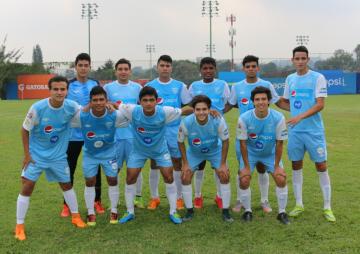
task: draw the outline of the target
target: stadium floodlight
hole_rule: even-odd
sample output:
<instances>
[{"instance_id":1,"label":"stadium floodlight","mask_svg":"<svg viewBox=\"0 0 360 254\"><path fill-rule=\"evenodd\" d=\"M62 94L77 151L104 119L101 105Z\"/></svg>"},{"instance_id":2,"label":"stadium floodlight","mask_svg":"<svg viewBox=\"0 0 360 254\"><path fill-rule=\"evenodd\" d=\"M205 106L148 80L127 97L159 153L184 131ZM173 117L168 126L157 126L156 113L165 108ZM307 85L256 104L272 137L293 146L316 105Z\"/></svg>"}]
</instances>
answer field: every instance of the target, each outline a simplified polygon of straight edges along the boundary
<instances>
[{"instance_id":1,"label":"stadium floodlight","mask_svg":"<svg viewBox=\"0 0 360 254\"><path fill-rule=\"evenodd\" d=\"M218 5L219 7L219 2L215 0L206 0L202 1L202 16L208 16L209 18L210 38L209 43L209 47L210 57L212 57L213 50L212 50L214 47L212 40L212 18L215 16L213 15L218 16L219 10Z\"/></svg>"},{"instance_id":2,"label":"stadium floodlight","mask_svg":"<svg viewBox=\"0 0 360 254\"><path fill-rule=\"evenodd\" d=\"M229 45L231 49L231 70L232 72L235 71L234 60L234 48L236 45L236 40L235 42L234 37L236 34L236 29L234 27L234 22L236 21L236 17L232 14L230 16L225 19L227 20L225 21L230 22L230 26L229 33L230 38Z\"/></svg>"},{"instance_id":3,"label":"stadium floodlight","mask_svg":"<svg viewBox=\"0 0 360 254\"><path fill-rule=\"evenodd\" d=\"M88 54L91 55L91 43L90 28L91 20L96 18L98 17L98 13L97 9L99 6L95 3L82 3L81 6L82 6L82 10L81 15L82 19L87 19L88 23Z\"/></svg>"},{"instance_id":4,"label":"stadium floodlight","mask_svg":"<svg viewBox=\"0 0 360 254\"><path fill-rule=\"evenodd\" d=\"M150 80L152 80L152 53L156 52L155 51L155 45L153 44L146 44L146 53L149 53L149 60L150 76Z\"/></svg>"},{"instance_id":5,"label":"stadium floodlight","mask_svg":"<svg viewBox=\"0 0 360 254\"><path fill-rule=\"evenodd\" d=\"M215 44L212 44L211 46L208 44L206 44L206 51L204 52L211 52L209 51L213 52L216 52Z\"/></svg>"},{"instance_id":6,"label":"stadium floodlight","mask_svg":"<svg viewBox=\"0 0 360 254\"><path fill-rule=\"evenodd\" d=\"M309 36L307 35L297 35L296 38L297 45L304 46L302 45L307 45L309 41Z\"/></svg>"}]
</instances>

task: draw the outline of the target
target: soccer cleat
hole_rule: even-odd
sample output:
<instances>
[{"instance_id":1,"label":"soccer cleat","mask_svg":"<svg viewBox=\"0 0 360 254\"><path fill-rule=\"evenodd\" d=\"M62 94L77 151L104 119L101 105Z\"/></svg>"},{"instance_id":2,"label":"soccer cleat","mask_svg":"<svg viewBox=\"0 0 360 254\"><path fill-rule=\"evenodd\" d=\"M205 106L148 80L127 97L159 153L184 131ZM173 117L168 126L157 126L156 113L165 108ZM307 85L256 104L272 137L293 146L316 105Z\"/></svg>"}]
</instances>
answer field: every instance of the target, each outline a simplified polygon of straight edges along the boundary
<instances>
[{"instance_id":1,"label":"soccer cleat","mask_svg":"<svg viewBox=\"0 0 360 254\"><path fill-rule=\"evenodd\" d=\"M79 213L73 213L72 216L72 221L71 221L73 225L80 228L85 228L86 226L86 222L85 224L81 218Z\"/></svg>"},{"instance_id":2,"label":"soccer cleat","mask_svg":"<svg viewBox=\"0 0 360 254\"><path fill-rule=\"evenodd\" d=\"M199 197L195 197L194 202L194 207L197 209L201 209L203 206L203 197L202 195Z\"/></svg>"},{"instance_id":3,"label":"soccer cleat","mask_svg":"<svg viewBox=\"0 0 360 254\"><path fill-rule=\"evenodd\" d=\"M235 212L239 213L241 210L243 206L240 200L237 200L235 205L232 209L233 212Z\"/></svg>"},{"instance_id":4,"label":"soccer cleat","mask_svg":"<svg viewBox=\"0 0 360 254\"><path fill-rule=\"evenodd\" d=\"M278 219L282 224L286 225L290 224L290 222L286 213L284 212L280 213L279 213L277 217L277 221Z\"/></svg>"},{"instance_id":5,"label":"soccer cleat","mask_svg":"<svg viewBox=\"0 0 360 254\"><path fill-rule=\"evenodd\" d=\"M16 224L15 233L14 237L18 240L21 241L27 240L26 239L24 224Z\"/></svg>"},{"instance_id":6,"label":"soccer cleat","mask_svg":"<svg viewBox=\"0 0 360 254\"><path fill-rule=\"evenodd\" d=\"M191 209L187 209L187 211L185 215L182 220L183 222L187 222L192 220L194 216L194 212L193 208L189 208Z\"/></svg>"},{"instance_id":7,"label":"soccer cleat","mask_svg":"<svg viewBox=\"0 0 360 254\"><path fill-rule=\"evenodd\" d=\"M177 209L178 210L183 210L184 208L184 202L182 198L181 198L177 199L176 205Z\"/></svg>"},{"instance_id":8,"label":"soccer cleat","mask_svg":"<svg viewBox=\"0 0 360 254\"><path fill-rule=\"evenodd\" d=\"M336 219L331 209L324 209L323 213L325 218L326 218L327 221L332 222L336 222Z\"/></svg>"},{"instance_id":9,"label":"soccer cleat","mask_svg":"<svg viewBox=\"0 0 360 254\"><path fill-rule=\"evenodd\" d=\"M297 217L302 213L304 212L304 207L302 206L296 205L294 208L289 214L290 217Z\"/></svg>"},{"instance_id":10,"label":"soccer cleat","mask_svg":"<svg viewBox=\"0 0 360 254\"><path fill-rule=\"evenodd\" d=\"M160 199L158 198L152 198L149 203L147 209L151 210L155 210L160 204Z\"/></svg>"},{"instance_id":11,"label":"soccer cleat","mask_svg":"<svg viewBox=\"0 0 360 254\"><path fill-rule=\"evenodd\" d=\"M135 196L134 202L134 206L138 208L143 208L145 207L144 204L142 196Z\"/></svg>"},{"instance_id":12,"label":"soccer cleat","mask_svg":"<svg viewBox=\"0 0 360 254\"><path fill-rule=\"evenodd\" d=\"M232 223L234 220L231 216L229 212L229 209L223 209L222 213L222 217L225 222Z\"/></svg>"},{"instance_id":13,"label":"soccer cleat","mask_svg":"<svg viewBox=\"0 0 360 254\"><path fill-rule=\"evenodd\" d=\"M67 204L63 204L63 208L60 214L61 217L69 217L71 215L69 207L68 208Z\"/></svg>"},{"instance_id":14,"label":"soccer cleat","mask_svg":"<svg viewBox=\"0 0 360 254\"><path fill-rule=\"evenodd\" d=\"M94 206L95 209L97 214L101 214L105 213L105 209L102 205L101 201L95 201Z\"/></svg>"},{"instance_id":15,"label":"soccer cleat","mask_svg":"<svg viewBox=\"0 0 360 254\"><path fill-rule=\"evenodd\" d=\"M214 200L219 209L222 209L223 208L222 201L221 197L217 195L216 196Z\"/></svg>"},{"instance_id":16,"label":"soccer cleat","mask_svg":"<svg viewBox=\"0 0 360 254\"><path fill-rule=\"evenodd\" d=\"M173 213L175 214L170 214L169 218L170 218L171 221L175 224L180 224L182 223L182 219L180 215L177 213Z\"/></svg>"},{"instance_id":17,"label":"soccer cleat","mask_svg":"<svg viewBox=\"0 0 360 254\"><path fill-rule=\"evenodd\" d=\"M110 217L110 224L118 224L118 214L116 213L111 212Z\"/></svg>"},{"instance_id":18,"label":"soccer cleat","mask_svg":"<svg viewBox=\"0 0 360 254\"><path fill-rule=\"evenodd\" d=\"M246 222L248 222L252 221L252 216L253 218L252 213L251 211L246 211L242 216L242 220Z\"/></svg>"},{"instance_id":19,"label":"soccer cleat","mask_svg":"<svg viewBox=\"0 0 360 254\"><path fill-rule=\"evenodd\" d=\"M124 224L134 219L135 217L136 216L132 213L126 212L121 219L119 219L118 223L123 224Z\"/></svg>"},{"instance_id":20,"label":"soccer cleat","mask_svg":"<svg viewBox=\"0 0 360 254\"><path fill-rule=\"evenodd\" d=\"M95 214L91 214L87 216L87 225L90 226L95 226L96 224L96 216Z\"/></svg>"},{"instance_id":21,"label":"soccer cleat","mask_svg":"<svg viewBox=\"0 0 360 254\"><path fill-rule=\"evenodd\" d=\"M261 206L264 213L268 213L272 212L272 209L268 201L264 201L266 202L261 202Z\"/></svg>"}]
</instances>

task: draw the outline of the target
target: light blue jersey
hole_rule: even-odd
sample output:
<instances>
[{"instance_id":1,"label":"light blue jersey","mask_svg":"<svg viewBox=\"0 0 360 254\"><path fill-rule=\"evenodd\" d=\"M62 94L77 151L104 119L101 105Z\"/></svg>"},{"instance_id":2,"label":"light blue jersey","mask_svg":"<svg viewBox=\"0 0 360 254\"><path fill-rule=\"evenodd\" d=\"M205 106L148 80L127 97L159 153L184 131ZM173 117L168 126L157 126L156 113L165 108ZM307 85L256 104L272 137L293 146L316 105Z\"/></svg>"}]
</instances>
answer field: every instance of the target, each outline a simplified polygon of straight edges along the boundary
<instances>
[{"instance_id":1,"label":"light blue jersey","mask_svg":"<svg viewBox=\"0 0 360 254\"><path fill-rule=\"evenodd\" d=\"M284 98L289 100L290 104L290 109L291 117L294 117L307 111L311 108L316 104L316 98L323 97L327 97L327 87L326 80L322 74L309 70L306 74L301 76L296 73L289 75L286 80L284 92ZM322 119L320 112L304 119L294 126L289 127L289 132L297 132L320 133L324 133L324 127Z\"/></svg>"},{"instance_id":2,"label":"light blue jersey","mask_svg":"<svg viewBox=\"0 0 360 254\"><path fill-rule=\"evenodd\" d=\"M70 79L69 84L67 99L68 99L72 100L78 103L79 105L84 106L88 105L90 101L89 95L92 88L98 85L99 85L98 81L92 79L88 79L85 83L82 83L75 78L71 80ZM73 128L71 129L70 140L73 141L83 141L83 137L79 128Z\"/></svg>"},{"instance_id":3,"label":"light blue jersey","mask_svg":"<svg viewBox=\"0 0 360 254\"><path fill-rule=\"evenodd\" d=\"M137 104L139 97L140 90L142 89L141 85L133 81L129 81L128 84L122 84L117 81L114 81L105 85L104 88L107 93L108 99L111 102L119 104ZM130 126L116 130L116 140L131 139L133 138L133 134Z\"/></svg>"},{"instance_id":4,"label":"light blue jersey","mask_svg":"<svg viewBox=\"0 0 360 254\"><path fill-rule=\"evenodd\" d=\"M62 160L67 158L66 152L68 145L70 134L70 122L79 109L79 105L75 102L71 100L65 99L62 106L59 108L55 108L51 106L48 98L39 101L32 105L27 115L23 124L24 129L30 132L29 141L30 154L34 161L44 162L48 163L52 161Z\"/></svg>"},{"instance_id":5,"label":"light blue jersey","mask_svg":"<svg viewBox=\"0 0 360 254\"><path fill-rule=\"evenodd\" d=\"M238 105L239 113L239 115L249 110L254 108L253 102L251 100L251 94L252 90L259 86L262 86L267 88L270 89L272 97L271 103L276 103L279 99L279 97L276 91L271 83L267 81L258 78L258 80L254 83L248 83L245 79L241 81L234 84L231 89L231 92L229 100L229 104L234 105Z\"/></svg>"},{"instance_id":6,"label":"light blue jersey","mask_svg":"<svg viewBox=\"0 0 360 254\"><path fill-rule=\"evenodd\" d=\"M211 109L216 109L219 113L223 114L224 109L230 95L230 90L228 85L225 81L216 79L209 83L204 83L203 80L193 82L190 86L189 88L189 92L193 99L196 95L204 95L208 96L211 100Z\"/></svg>"}]
</instances>

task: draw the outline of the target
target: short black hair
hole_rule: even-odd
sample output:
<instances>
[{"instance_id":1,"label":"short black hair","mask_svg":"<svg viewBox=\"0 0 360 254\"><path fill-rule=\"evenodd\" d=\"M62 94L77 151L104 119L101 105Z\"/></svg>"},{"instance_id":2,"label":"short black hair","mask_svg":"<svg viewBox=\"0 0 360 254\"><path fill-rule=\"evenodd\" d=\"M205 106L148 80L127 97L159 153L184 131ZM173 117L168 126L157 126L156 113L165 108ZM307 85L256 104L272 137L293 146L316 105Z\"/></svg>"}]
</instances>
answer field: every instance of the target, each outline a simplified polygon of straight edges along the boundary
<instances>
[{"instance_id":1,"label":"short black hair","mask_svg":"<svg viewBox=\"0 0 360 254\"><path fill-rule=\"evenodd\" d=\"M216 60L214 58L210 57L205 57L201 59L200 64L200 69L201 69L203 65L207 64L214 65L212 66L216 67Z\"/></svg>"},{"instance_id":2,"label":"short black hair","mask_svg":"<svg viewBox=\"0 0 360 254\"><path fill-rule=\"evenodd\" d=\"M255 102L254 101L254 98L256 94L260 94L265 93L267 95L268 101L271 101L272 97L270 89L262 86L257 86L259 87L254 88L251 93L251 101Z\"/></svg>"},{"instance_id":3,"label":"short black hair","mask_svg":"<svg viewBox=\"0 0 360 254\"><path fill-rule=\"evenodd\" d=\"M157 91L154 88L149 86L146 86L142 88L139 94L139 100L140 102L142 98L147 95L154 96L156 100L158 97Z\"/></svg>"},{"instance_id":4,"label":"short black hair","mask_svg":"<svg viewBox=\"0 0 360 254\"><path fill-rule=\"evenodd\" d=\"M302 52L306 53L307 57L309 54L309 53L308 49L304 46L298 46L294 48L292 52L293 53L293 57L294 57L296 52Z\"/></svg>"},{"instance_id":5,"label":"short black hair","mask_svg":"<svg viewBox=\"0 0 360 254\"><path fill-rule=\"evenodd\" d=\"M121 64L126 64L130 67L128 68L131 69L131 65L130 61L124 58L122 58L118 60L115 65L115 70L116 70L118 65Z\"/></svg>"},{"instance_id":6,"label":"short black hair","mask_svg":"<svg viewBox=\"0 0 360 254\"><path fill-rule=\"evenodd\" d=\"M95 86L91 89L90 94L90 100L91 100L93 96L98 95L104 95L107 100L107 94L104 88L100 86Z\"/></svg>"},{"instance_id":7,"label":"short black hair","mask_svg":"<svg viewBox=\"0 0 360 254\"><path fill-rule=\"evenodd\" d=\"M158 65L160 61L162 61L172 64L173 60L172 59L169 55L161 55L158 60L157 63Z\"/></svg>"},{"instance_id":8,"label":"short black hair","mask_svg":"<svg viewBox=\"0 0 360 254\"><path fill-rule=\"evenodd\" d=\"M245 56L242 62L242 64L244 67L246 63L252 62L256 62L257 66L259 65L259 58L253 55L249 55Z\"/></svg>"},{"instance_id":9,"label":"short black hair","mask_svg":"<svg viewBox=\"0 0 360 254\"><path fill-rule=\"evenodd\" d=\"M60 76L55 76L51 78L50 78L48 82L48 86L50 91L52 87L51 86L52 83L57 82L65 82L67 85L67 90L69 86L69 82L66 77Z\"/></svg>"},{"instance_id":10,"label":"short black hair","mask_svg":"<svg viewBox=\"0 0 360 254\"><path fill-rule=\"evenodd\" d=\"M208 107L210 110L211 105L211 101L209 97L205 95L199 95L195 96L192 100L190 104L191 106L191 107L195 108L196 104L204 102Z\"/></svg>"},{"instance_id":11,"label":"short black hair","mask_svg":"<svg viewBox=\"0 0 360 254\"><path fill-rule=\"evenodd\" d=\"M77 63L81 60L85 60L89 62L90 65L91 63L91 59L89 54L85 53L81 53L78 55L77 56L75 60L75 65L77 65Z\"/></svg>"}]
</instances>

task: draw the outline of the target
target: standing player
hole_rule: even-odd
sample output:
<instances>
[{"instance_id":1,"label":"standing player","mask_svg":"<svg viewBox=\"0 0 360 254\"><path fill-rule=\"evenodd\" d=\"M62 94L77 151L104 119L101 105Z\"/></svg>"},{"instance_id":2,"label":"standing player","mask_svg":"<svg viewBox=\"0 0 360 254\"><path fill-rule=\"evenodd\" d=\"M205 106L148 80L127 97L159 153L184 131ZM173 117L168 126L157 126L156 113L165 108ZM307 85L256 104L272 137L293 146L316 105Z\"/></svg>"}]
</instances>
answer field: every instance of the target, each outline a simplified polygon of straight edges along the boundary
<instances>
[{"instance_id":1,"label":"standing player","mask_svg":"<svg viewBox=\"0 0 360 254\"><path fill-rule=\"evenodd\" d=\"M122 58L115 65L115 73L117 80L111 83L105 85L104 88L107 92L109 101L118 105L123 104L138 104L139 93L142 88L140 84L137 83L130 80L131 72L131 64L129 60ZM130 126L126 127L117 129L116 134L116 153L118 165L119 169L121 169L125 161L127 163L131 151L133 146L133 141L134 137ZM140 172L137 182L137 187L135 199L134 201L136 206L140 208L144 208L142 196L142 175Z\"/></svg>"},{"instance_id":2,"label":"standing player","mask_svg":"<svg viewBox=\"0 0 360 254\"><path fill-rule=\"evenodd\" d=\"M158 100L158 105L163 106L170 106L176 108L180 108L188 103L192 100L184 83L171 78L172 68L172 58L166 54L159 57L157 64L157 69L159 76L158 78L151 81L146 85L155 88L159 97ZM180 119L179 119L166 125L165 136L168 148L170 153L174 168L174 179L177 190L177 209L184 209L184 203L182 198L181 183L181 155L175 138L178 132L180 123ZM158 190L159 178L159 170L156 166L153 160L151 162L151 168L149 180L150 184L151 198L148 209L154 210L160 203Z\"/></svg>"},{"instance_id":3,"label":"standing player","mask_svg":"<svg viewBox=\"0 0 360 254\"><path fill-rule=\"evenodd\" d=\"M195 113L188 116L182 120L178 134L178 143L182 159L182 190L187 212L183 220L187 221L192 219L194 214L192 199L192 188L191 183L194 171L198 170L200 164L204 161L208 160L218 176L220 180L221 196L223 203L223 207L222 212L224 221L229 222L233 221L229 212L230 200L231 192L229 180L230 176L228 166L226 161L228 152L229 142L229 135L227 126L224 118L215 118L210 115L211 100L206 95L196 95L193 99L191 103ZM186 151L184 142L186 138L189 146Z\"/></svg>"},{"instance_id":4,"label":"standing player","mask_svg":"<svg viewBox=\"0 0 360 254\"><path fill-rule=\"evenodd\" d=\"M89 104L89 95L90 91L93 87L98 85L97 81L89 78L88 76L90 72L91 66L91 60L90 56L86 53L82 53L77 56L75 60L76 78L70 80L69 89L68 93L67 98L76 102L82 106L85 106ZM67 149L67 158L70 170L71 183L73 184L74 180L74 176L77 164L77 161L81 152L82 147L84 143L84 139L81 132L80 128L71 128L70 140L69 145ZM101 178L100 167L97 175L96 188L95 206L97 214L106 212L101 203ZM64 205L61 214L62 217L66 217L70 215L69 208L64 200Z\"/></svg>"},{"instance_id":5,"label":"standing player","mask_svg":"<svg viewBox=\"0 0 360 254\"><path fill-rule=\"evenodd\" d=\"M257 77L259 70L259 58L253 55L249 55L244 58L242 63L246 78L240 82L236 83L232 86L230 98L229 103L231 107L238 107L240 115L244 113L249 110L255 108L250 98L251 96L251 92L255 87L261 86L269 88L271 92L272 96L271 103L278 103L279 98L273 86L270 82L263 80ZM261 195L261 206L264 212L267 213L271 212L272 210L268 200L269 180L269 176L265 169L259 165L257 165L258 177L258 182ZM240 199L239 179L237 179L237 201L235 206L233 209L234 212L240 212L242 207ZM238 138L236 141L236 154L238 162L240 162L240 144Z\"/></svg>"},{"instance_id":6,"label":"standing player","mask_svg":"<svg viewBox=\"0 0 360 254\"><path fill-rule=\"evenodd\" d=\"M283 147L283 142L287 137L286 125L284 116L279 112L268 108L272 97L270 89L260 86L254 89L251 93L251 99L254 104L255 108L244 113L239 117L237 129L237 137L240 141L240 147L241 153L239 177L240 175L240 195L245 211L242 217L244 221L251 221L252 219L250 182L252 173L256 165L261 165L267 172L271 173L276 184L276 194L278 201L279 212L277 218L282 224L290 224L285 210L287 202L288 191L286 183L286 175L282 165L281 159Z\"/></svg>"},{"instance_id":7,"label":"standing player","mask_svg":"<svg viewBox=\"0 0 360 254\"><path fill-rule=\"evenodd\" d=\"M57 76L50 79L48 83L50 93L50 97L39 101L32 105L25 119L22 129L22 139L24 151L24 155L22 177L22 189L17 200L17 209L16 214L17 222L15 230L15 238L19 240L26 240L24 222L29 205L30 197L34 189L36 182L44 170L49 181L54 181L58 182L62 190L66 202L69 206L72 216L72 223L76 226L82 228L87 226L81 219L78 209L77 198L71 183L69 169L66 157L66 150L68 145L69 131L69 123L79 109L79 105L73 101L65 99L68 87L68 82L66 78Z\"/></svg>"},{"instance_id":8,"label":"standing player","mask_svg":"<svg viewBox=\"0 0 360 254\"><path fill-rule=\"evenodd\" d=\"M119 221L122 224L127 222L135 218L134 209L134 199L136 187L135 184L138 176L147 159L153 159L159 167L166 184L166 192L170 207L170 219L173 223L178 224L182 222L181 218L176 211L176 188L173 177L173 168L171 158L167 146L165 138L165 127L167 123L179 119L182 113L188 113L183 110L166 106L162 107L157 106L157 94L154 88L147 86L142 89L139 95L140 105L122 105L119 109L126 117L131 122L134 134L133 150L129 157L127 165L127 175L125 193L127 211Z\"/></svg>"},{"instance_id":9,"label":"standing player","mask_svg":"<svg viewBox=\"0 0 360 254\"><path fill-rule=\"evenodd\" d=\"M84 137L83 162L83 171L85 179L85 189L84 193L86 205L88 211L87 224L90 226L96 226L96 217L94 207L96 176L99 165L103 168L109 185L108 194L111 205L110 224L118 224L118 217L117 206L119 198L119 191L117 175L118 175L118 167L116 158L115 143L115 136L116 128L121 127L127 124L127 119L117 111L110 112L106 109L107 97L105 90L99 86L95 86L90 92L90 112L79 112L72 121L72 126L80 128Z\"/></svg>"},{"instance_id":10,"label":"standing player","mask_svg":"<svg viewBox=\"0 0 360 254\"><path fill-rule=\"evenodd\" d=\"M325 97L327 97L327 84L325 78L322 74L310 70L308 66L309 58L307 47L300 46L293 49L293 56L292 61L296 69L296 73L292 74L287 77L284 91L284 95L281 101L283 109L290 110L292 118L288 120L289 130L288 155L292 162L293 176L292 175L294 193L296 201L296 206L288 215L295 217L299 216L304 210L302 199L302 193L303 175L302 171L303 165L303 158L306 151L309 153L311 160L315 162L315 166L319 176L320 186L323 194L324 204L324 208L323 212L326 219L331 222L335 222L336 219L331 209L331 188L329 175L327 169L327 153L323 122L320 112L324 107L325 101Z\"/></svg>"},{"instance_id":11,"label":"standing player","mask_svg":"<svg viewBox=\"0 0 360 254\"><path fill-rule=\"evenodd\" d=\"M216 71L216 60L210 57L206 57L200 60L200 72L203 80L196 81L191 84L189 88L189 92L192 97L194 97L197 95L206 95L210 98L211 102L211 108L217 111L221 114L226 113L230 108L227 102L230 95L230 90L227 83L222 80L215 79ZM201 192L201 188L203 180L204 171L205 163L203 163L196 172L195 177L195 195L194 204L195 208L201 208L203 205L203 198ZM217 205L221 210L222 206L222 202L220 192L220 181L215 171L214 170L214 175L216 184L217 192L215 199Z\"/></svg>"}]
</instances>

